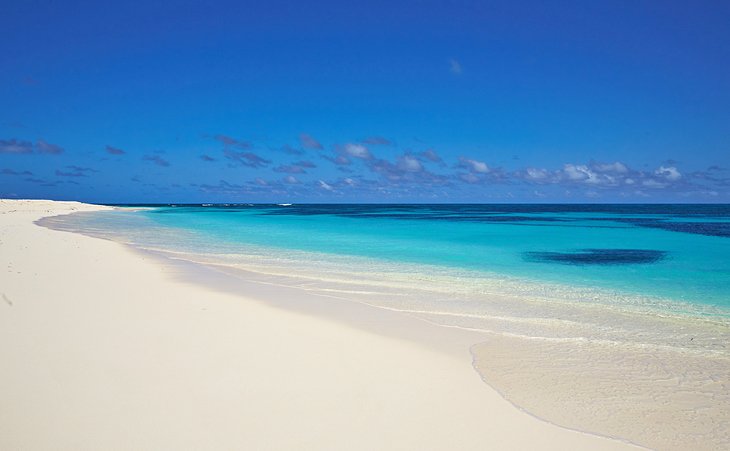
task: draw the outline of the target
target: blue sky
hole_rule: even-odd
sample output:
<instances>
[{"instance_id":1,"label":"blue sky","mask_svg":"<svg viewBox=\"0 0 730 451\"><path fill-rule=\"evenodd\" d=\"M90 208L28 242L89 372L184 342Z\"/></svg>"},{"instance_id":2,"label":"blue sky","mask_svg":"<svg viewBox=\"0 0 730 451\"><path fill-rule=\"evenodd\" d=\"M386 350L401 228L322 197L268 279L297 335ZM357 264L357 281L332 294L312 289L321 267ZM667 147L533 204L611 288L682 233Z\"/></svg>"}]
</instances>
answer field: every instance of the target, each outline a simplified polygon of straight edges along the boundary
<instances>
[{"instance_id":1,"label":"blue sky","mask_svg":"<svg viewBox=\"0 0 730 451\"><path fill-rule=\"evenodd\" d=\"M0 8L0 197L71 199L101 202L730 202L730 2L623 1L589 2L501 1L325 2L281 2L149 1L101 2L3 1Z\"/></svg>"}]
</instances>

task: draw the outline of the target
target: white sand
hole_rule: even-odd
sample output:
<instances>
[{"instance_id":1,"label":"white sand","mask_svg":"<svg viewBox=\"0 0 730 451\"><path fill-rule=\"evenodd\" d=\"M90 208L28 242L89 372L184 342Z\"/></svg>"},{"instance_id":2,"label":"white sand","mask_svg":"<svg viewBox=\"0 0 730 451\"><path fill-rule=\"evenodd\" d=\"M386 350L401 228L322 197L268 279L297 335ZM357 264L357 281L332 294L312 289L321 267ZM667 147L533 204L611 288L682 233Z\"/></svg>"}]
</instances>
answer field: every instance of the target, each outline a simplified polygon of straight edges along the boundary
<instances>
[{"instance_id":1,"label":"white sand","mask_svg":"<svg viewBox=\"0 0 730 451\"><path fill-rule=\"evenodd\" d=\"M560 450L633 448L624 443L563 429L521 412L482 382L470 364L468 350L461 355L439 351L414 341L372 332L344 321L280 308L252 299L261 293L233 294L182 281L175 267L141 255L117 243L46 229L32 223L40 217L96 207L75 203L39 201L0 201L0 450L71 449L255 449L374 450L551 449Z\"/></svg>"}]
</instances>

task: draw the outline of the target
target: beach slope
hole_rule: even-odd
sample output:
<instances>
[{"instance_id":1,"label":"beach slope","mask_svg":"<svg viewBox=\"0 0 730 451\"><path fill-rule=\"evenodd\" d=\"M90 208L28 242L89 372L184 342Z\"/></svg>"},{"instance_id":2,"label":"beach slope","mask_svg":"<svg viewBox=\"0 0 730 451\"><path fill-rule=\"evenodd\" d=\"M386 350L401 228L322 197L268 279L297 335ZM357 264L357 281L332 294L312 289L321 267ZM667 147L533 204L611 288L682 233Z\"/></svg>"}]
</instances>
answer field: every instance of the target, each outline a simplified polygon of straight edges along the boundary
<instances>
[{"instance_id":1,"label":"beach slope","mask_svg":"<svg viewBox=\"0 0 730 451\"><path fill-rule=\"evenodd\" d=\"M374 333L326 318L274 307L249 293L231 293L183 281L174 268L116 243L40 227L33 222L45 216L105 208L71 202L29 201L0 201L0 449L260 449L364 450L491 449L636 449L630 445L557 427L523 413L482 382L470 364L468 350L461 359L414 342Z\"/></svg>"}]
</instances>

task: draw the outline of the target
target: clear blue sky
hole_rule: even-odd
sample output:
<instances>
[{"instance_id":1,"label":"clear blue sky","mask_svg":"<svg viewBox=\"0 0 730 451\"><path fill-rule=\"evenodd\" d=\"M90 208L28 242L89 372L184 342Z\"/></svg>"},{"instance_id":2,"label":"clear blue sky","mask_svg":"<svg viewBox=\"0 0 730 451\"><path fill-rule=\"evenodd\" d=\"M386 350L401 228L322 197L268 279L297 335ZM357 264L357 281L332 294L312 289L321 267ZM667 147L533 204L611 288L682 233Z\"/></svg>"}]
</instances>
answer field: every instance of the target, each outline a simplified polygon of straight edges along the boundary
<instances>
[{"instance_id":1,"label":"clear blue sky","mask_svg":"<svg viewBox=\"0 0 730 451\"><path fill-rule=\"evenodd\" d=\"M730 195L730 3L661 1L525 1L301 2L132 1L104 2L4 0L0 5L0 197L31 197L106 202L729 202Z\"/></svg>"}]
</instances>

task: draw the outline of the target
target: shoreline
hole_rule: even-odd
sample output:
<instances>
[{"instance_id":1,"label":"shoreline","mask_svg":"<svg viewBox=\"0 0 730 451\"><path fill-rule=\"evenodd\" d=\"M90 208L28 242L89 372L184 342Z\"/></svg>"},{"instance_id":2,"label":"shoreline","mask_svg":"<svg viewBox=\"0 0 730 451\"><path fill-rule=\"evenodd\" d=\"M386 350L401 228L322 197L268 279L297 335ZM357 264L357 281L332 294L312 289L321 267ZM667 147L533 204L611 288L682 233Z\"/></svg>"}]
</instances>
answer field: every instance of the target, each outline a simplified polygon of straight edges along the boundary
<instances>
[{"instance_id":1,"label":"shoreline","mask_svg":"<svg viewBox=\"0 0 730 451\"><path fill-rule=\"evenodd\" d=\"M376 297L385 296L382 302L371 303L372 299L359 297L338 279L328 276L320 280L321 267L301 275L297 264L288 271L260 271L232 266L185 252L146 249L143 245L122 243L140 255L155 258L161 265L178 267L187 275L179 277L182 282L194 280L204 288L236 294L245 293L275 307L328 319L367 331L424 345L430 350L445 351L457 360L472 360L472 368L487 386L516 408L541 421L570 430L660 449L715 449L728 441L726 428L721 426L730 413L722 406L729 391L704 380L704 376L730 380L730 366L694 356L697 351L700 357L708 351L677 342L665 345L653 340L650 346L654 351L637 353L634 347L607 354L600 340L588 338L588 342L546 338L554 344L545 348L544 339L533 340L505 331L501 333L448 324L423 312L393 308L385 291ZM639 313L631 322L641 330L681 327L690 324L675 316L659 317ZM642 367L655 360L655 352L664 356L664 361L649 374L643 374ZM693 376L675 387L661 382L668 380L683 380L687 372L702 367L698 377ZM705 414L699 418L682 413L688 408L700 408ZM714 392L717 398L706 406L702 398L707 391ZM116 237L89 232L90 236L119 243ZM360 274L350 289L356 290L363 281L372 279L373 274L363 279ZM697 346L714 336L709 329L702 332L705 339L692 342ZM687 405L682 393L692 391L695 400ZM84 234L83 230L61 226L59 230ZM630 319L618 313L613 315L620 324ZM550 299L561 305L567 301L553 295ZM621 340L613 345L634 345L632 341ZM589 352L583 352L591 341L597 345ZM605 315L610 313L599 307L594 314ZM692 369L685 361L693 360L698 366ZM599 397L594 393L597 387L603 387ZM626 368L623 362L626 358L633 363ZM52 229L60 223L43 224ZM712 432L712 424L720 423L717 430ZM525 365L522 360L528 358L532 365ZM653 399L661 399L665 406L661 406ZM696 324L688 330L700 331ZM378 278L375 287L386 280ZM501 343L496 349L490 342ZM594 355L601 355L603 360L596 360ZM658 417L646 423L647 417ZM720 358L726 354L718 350Z\"/></svg>"},{"instance_id":2,"label":"shoreline","mask_svg":"<svg viewBox=\"0 0 730 451\"><path fill-rule=\"evenodd\" d=\"M88 449L115 443L120 448L143 444L161 449L206 444L296 449L377 448L467 449L494 446L504 449L542 448L625 449L628 444L554 426L521 412L480 380L467 362L410 342L365 331L328 319L273 307L246 296L217 292L180 279L180 272L129 251L119 244L39 227L32 222L45 215L68 213L69 204L32 203L32 212L2 203L2 263L17 270L3 273L3 297L10 300L2 317L0 354L7 366L1 380L3 447ZM287 430L287 438L275 431Z\"/></svg>"},{"instance_id":3,"label":"shoreline","mask_svg":"<svg viewBox=\"0 0 730 451\"><path fill-rule=\"evenodd\" d=\"M350 287L318 264L301 274L299 264L284 272L278 266L272 273L256 264L252 270L212 259L166 248L153 250L122 237L121 241L135 251L190 270L187 277L217 290L227 285L230 293L258 293L262 286L273 285L289 291L292 302L283 302L265 291L258 296L270 305L330 319L380 334L412 340L433 350L445 350L462 361L469 358L482 381L518 409L542 421L571 430L661 449L711 448L727 441L725 427L712 432L708 425L723 423L730 413L721 407L728 392L703 381L704 375L730 380L727 362L718 367L715 361L694 358L708 353L702 348L686 348L687 343L652 341L650 347L655 350L639 359L632 341L602 342L588 336L588 340L596 344L591 352L581 351L588 345L580 340L547 339L549 352L539 353L545 339L516 336L507 329L501 332L444 324L443 318L423 312L393 308L392 302L398 299L387 297L372 304L372 296L362 298L348 290L367 290L382 291L376 298L388 295L379 287L390 286L390 277L380 271L370 274L368 269L354 267L347 271L369 274ZM650 330L654 327L671 328L692 325L672 315L662 318L638 312L632 316L641 330ZM692 361L705 370L674 387L660 384L642 385L643 381L683 379L692 370L684 361ZM698 418L681 413L688 407L681 394L688 390L695 395L694 407L704 410L705 415ZM654 360L654 351L664 356L666 361L647 376L636 370ZM589 309L593 314L623 322L629 319L596 306ZM39 221L52 228L61 226L59 230L86 233L83 228L64 227L63 223ZM403 274L396 273L396 282L404 277L421 279L415 268ZM361 317L377 315L378 320L364 321L350 311L364 308ZM630 346L622 351L606 353L605 345ZM703 339L691 342L702 347L705 340L714 336L710 330L704 330ZM705 406L702 398L709 389L717 399ZM94 232L93 226L88 233L117 243L117 238ZM199 274L225 273L214 281ZM489 341L503 343L490 353ZM550 304L562 304L569 301L552 297ZM694 434L704 429L706 436L698 440ZM592 392L599 387L605 387L599 397ZM562 387L559 391L542 389L538 387ZM390 317L394 319L393 325L384 327ZM571 355L577 352L584 358L577 360ZM497 298L483 299L478 302L494 302ZM372 281L375 285L358 285L364 281ZM539 312L541 307L536 304L529 308ZM504 349L522 351L502 354ZM521 362L529 356L531 366ZM662 399L666 406L659 405L655 399ZM658 415L657 421L644 421ZM265 255L276 256L275 249ZM596 361L595 356L602 356L604 361ZM628 367L624 361L628 358L632 363ZM526 296L521 288L519 298ZM594 403L603 407L590 408ZM673 369L666 373L665 365Z\"/></svg>"}]
</instances>

